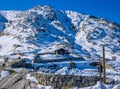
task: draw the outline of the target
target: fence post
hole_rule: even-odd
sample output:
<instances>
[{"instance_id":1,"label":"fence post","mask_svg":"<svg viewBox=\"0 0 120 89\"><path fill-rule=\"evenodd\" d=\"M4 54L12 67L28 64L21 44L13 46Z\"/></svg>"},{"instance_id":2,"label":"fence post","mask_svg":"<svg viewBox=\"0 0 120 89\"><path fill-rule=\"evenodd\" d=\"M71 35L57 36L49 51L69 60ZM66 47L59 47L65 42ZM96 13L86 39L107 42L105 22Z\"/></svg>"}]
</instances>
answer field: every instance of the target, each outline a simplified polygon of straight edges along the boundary
<instances>
[{"instance_id":1,"label":"fence post","mask_svg":"<svg viewBox=\"0 0 120 89\"><path fill-rule=\"evenodd\" d=\"M100 78L102 78L102 64L100 59L100 55L99 58L99 68Z\"/></svg>"},{"instance_id":2,"label":"fence post","mask_svg":"<svg viewBox=\"0 0 120 89\"><path fill-rule=\"evenodd\" d=\"M105 62L106 64L105 53L105 49L104 44L102 48L103 54L103 71L104 77L103 75L104 83L106 83L106 69Z\"/></svg>"}]
</instances>

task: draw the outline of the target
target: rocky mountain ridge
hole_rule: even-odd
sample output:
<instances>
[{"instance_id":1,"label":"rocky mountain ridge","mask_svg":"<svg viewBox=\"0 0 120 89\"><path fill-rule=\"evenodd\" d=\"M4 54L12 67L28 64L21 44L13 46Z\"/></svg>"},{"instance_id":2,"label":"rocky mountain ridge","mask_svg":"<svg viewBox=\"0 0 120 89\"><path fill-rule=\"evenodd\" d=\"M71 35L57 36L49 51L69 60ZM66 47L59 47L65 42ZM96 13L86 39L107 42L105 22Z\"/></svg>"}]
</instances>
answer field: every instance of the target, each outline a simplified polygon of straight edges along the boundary
<instances>
[{"instance_id":1,"label":"rocky mountain ridge","mask_svg":"<svg viewBox=\"0 0 120 89\"><path fill-rule=\"evenodd\" d=\"M116 56L119 61L120 57L120 25L104 19L95 17L94 16L86 15L77 12L69 11L63 11L57 10L52 7L48 6L37 6L25 11L0 11L0 27L1 25L0 32L0 50L1 62L3 62L5 57L9 58L7 59L12 59L20 57L23 58L27 58L33 60L35 55L38 53L42 53L49 52L53 51L59 47L60 48L64 45L71 53L75 53L78 54L83 57L87 60L93 59L97 59L100 54L102 57L102 51L100 46L105 45L106 49L106 57L111 59L113 57L111 56ZM75 55L70 55L73 56Z\"/></svg>"}]
</instances>

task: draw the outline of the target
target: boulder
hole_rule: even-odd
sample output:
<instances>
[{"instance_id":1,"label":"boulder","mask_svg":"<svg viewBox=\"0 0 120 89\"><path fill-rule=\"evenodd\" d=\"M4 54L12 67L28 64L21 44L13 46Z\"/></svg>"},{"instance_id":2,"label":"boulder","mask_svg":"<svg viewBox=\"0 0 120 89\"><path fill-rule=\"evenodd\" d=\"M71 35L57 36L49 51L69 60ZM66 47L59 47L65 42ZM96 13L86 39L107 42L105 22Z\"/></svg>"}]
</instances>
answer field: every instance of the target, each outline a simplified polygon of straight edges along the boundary
<instances>
[{"instance_id":1,"label":"boulder","mask_svg":"<svg viewBox=\"0 0 120 89\"><path fill-rule=\"evenodd\" d=\"M9 76L2 78L0 82L0 89L38 89L37 86L37 84L36 83L29 80L25 79L26 73L21 73L23 72L19 73L15 73Z\"/></svg>"}]
</instances>

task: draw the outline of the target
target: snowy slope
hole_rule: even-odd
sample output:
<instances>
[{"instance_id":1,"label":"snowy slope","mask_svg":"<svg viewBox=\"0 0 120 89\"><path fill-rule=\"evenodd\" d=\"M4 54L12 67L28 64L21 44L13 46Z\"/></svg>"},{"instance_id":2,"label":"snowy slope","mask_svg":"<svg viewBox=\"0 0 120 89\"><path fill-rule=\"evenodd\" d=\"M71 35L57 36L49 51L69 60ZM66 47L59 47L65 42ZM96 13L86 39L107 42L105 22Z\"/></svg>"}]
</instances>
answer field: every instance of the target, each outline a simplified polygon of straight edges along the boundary
<instances>
[{"instance_id":1,"label":"snowy slope","mask_svg":"<svg viewBox=\"0 0 120 89\"><path fill-rule=\"evenodd\" d=\"M74 26L77 31L75 38L75 43L79 45L79 46L83 46L81 47L88 52L90 53L89 58L98 58L98 55L101 55L102 57L102 45L104 45L106 50L106 58L112 59L111 58L112 56L116 56L118 60L119 58L120 60L120 25L119 25L116 23L114 23L108 20L106 20L102 18L98 18L93 16L87 15L86 16L79 13L74 12L70 11L66 11L68 15L68 17L70 17Z\"/></svg>"},{"instance_id":2,"label":"snowy slope","mask_svg":"<svg viewBox=\"0 0 120 89\"><path fill-rule=\"evenodd\" d=\"M119 60L120 58L120 25L111 22L107 20L75 12L71 11L60 11L48 6L37 6L25 11L0 11L0 52L1 60L5 57L9 57L7 58L11 59L19 57L33 59L36 54L39 53L51 52L58 48L63 47L67 49L69 49L70 52L75 53L76 53L82 56L86 59L93 59L98 58L98 55L101 55L101 46L103 43L106 47L106 53L108 58L112 58L111 57L116 55Z\"/></svg>"}]
</instances>

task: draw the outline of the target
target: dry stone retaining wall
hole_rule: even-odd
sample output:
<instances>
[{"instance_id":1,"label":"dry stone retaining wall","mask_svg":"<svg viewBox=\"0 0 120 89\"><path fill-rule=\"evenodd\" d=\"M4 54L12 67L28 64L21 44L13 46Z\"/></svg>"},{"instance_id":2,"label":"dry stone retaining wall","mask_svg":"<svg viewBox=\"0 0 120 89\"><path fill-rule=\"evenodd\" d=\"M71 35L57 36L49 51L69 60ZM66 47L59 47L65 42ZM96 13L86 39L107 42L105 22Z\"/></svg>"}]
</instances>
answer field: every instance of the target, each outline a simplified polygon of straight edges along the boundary
<instances>
[{"instance_id":1,"label":"dry stone retaining wall","mask_svg":"<svg viewBox=\"0 0 120 89\"><path fill-rule=\"evenodd\" d=\"M99 79L98 77L92 76L83 76L69 75L57 75L47 74L43 74L35 73L35 72L31 74L33 76L38 80L39 84L47 86L52 86L56 89L68 89L74 87L80 87L78 88L82 87L85 87L95 85L96 83Z\"/></svg>"}]
</instances>

